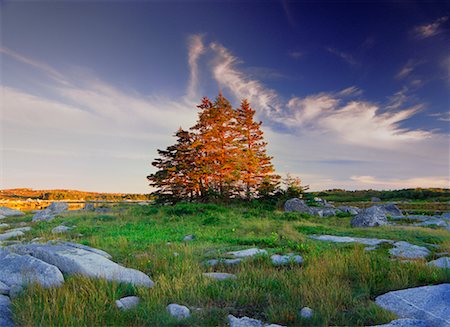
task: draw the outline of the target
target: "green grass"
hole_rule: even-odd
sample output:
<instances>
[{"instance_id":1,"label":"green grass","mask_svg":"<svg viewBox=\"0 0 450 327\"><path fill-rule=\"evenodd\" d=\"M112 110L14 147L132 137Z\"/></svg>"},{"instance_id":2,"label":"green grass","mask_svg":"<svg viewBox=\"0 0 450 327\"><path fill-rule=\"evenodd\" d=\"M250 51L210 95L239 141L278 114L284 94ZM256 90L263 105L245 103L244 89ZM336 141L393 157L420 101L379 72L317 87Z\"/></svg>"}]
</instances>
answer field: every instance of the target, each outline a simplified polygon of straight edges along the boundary
<instances>
[{"instance_id":1,"label":"green grass","mask_svg":"<svg viewBox=\"0 0 450 327\"><path fill-rule=\"evenodd\" d=\"M156 284L152 289L146 289L75 276L66 277L66 282L61 288L43 289L34 284L12 302L16 325L36 326L226 326L226 315L257 317L265 322L293 326L356 325L382 324L394 319L394 315L376 306L373 301L376 296L391 290L450 281L450 272L427 266L422 259L408 264L390 259L386 245L376 251L366 252L362 245L326 243L308 238L309 234L347 235L405 240L418 245L434 244L433 253L450 249L450 236L448 231L416 227L396 226L365 229L349 228L350 217L317 218L306 215L269 210L253 205L222 206L211 204L179 204L175 206L133 206L114 213L97 215L93 213L65 215L53 221L34 224L32 231L26 234L25 239L41 237L45 240L61 238L102 249L113 255L113 260L127 267L138 269L148 274ZM269 254L294 252L303 256L305 264L274 268L268 257L259 257L247 260L236 266L204 267L203 262L207 259L223 256L225 252L255 246L267 249ZM194 310L191 318L177 322L166 313L165 308L169 303L177 303L200 309ZM114 301L126 295L139 295L142 301L137 309L124 313L115 308ZM210 271L237 273L237 280L216 282L202 278L202 273ZM49 231L63 222L78 226L67 234L55 236ZM304 305L314 309L316 314L312 320L302 320L297 313ZM30 221L31 215L20 218L8 218L6 222ZM196 234L196 240L189 242L181 241L186 234Z\"/></svg>"}]
</instances>

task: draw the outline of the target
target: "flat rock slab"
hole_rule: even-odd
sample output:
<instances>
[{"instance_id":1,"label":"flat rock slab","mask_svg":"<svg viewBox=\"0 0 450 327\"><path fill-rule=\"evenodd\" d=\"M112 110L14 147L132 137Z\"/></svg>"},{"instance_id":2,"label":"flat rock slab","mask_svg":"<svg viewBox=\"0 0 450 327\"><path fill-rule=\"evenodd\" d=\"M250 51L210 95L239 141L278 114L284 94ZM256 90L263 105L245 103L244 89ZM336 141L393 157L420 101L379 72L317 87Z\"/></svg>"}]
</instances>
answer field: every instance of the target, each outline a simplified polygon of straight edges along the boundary
<instances>
[{"instance_id":1,"label":"flat rock slab","mask_svg":"<svg viewBox=\"0 0 450 327\"><path fill-rule=\"evenodd\" d=\"M400 319L394 320L387 324L372 326L373 327L431 327L430 324L423 320L414 319L410 319L406 318L407 319Z\"/></svg>"},{"instance_id":2,"label":"flat rock slab","mask_svg":"<svg viewBox=\"0 0 450 327\"><path fill-rule=\"evenodd\" d=\"M267 251L263 249L254 248L250 248L245 250L228 252L225 254L230 255L236 258L241 258L252 257L258 255L267 255Z\"/></svg>"},{"instance_id":3,"label":"flat rock slab","mask_svg":"<svg viewBox=\"0 0 450 327\"><path fill-rule=\"evenodd\" d=\"M10 227L10 225L5 223L1 223L0 226L0 228L6 228Z\"/></svg>"},{"instance_id":4,"label":"flat rock slab","mask_svg":"<svg viewBox=\"0 0 450 327\"><path fill-rule=\"evenodd\" d=\"M3 327L14 327L13 319L12 318L11 303L10 298L4 295L0 295L0 326Z\"/></svg>"},{"instance_id":5,"label":"flat rock slab","mask_svg":"<svg viewBox=\"0 0 450 327\"><path fill-rule=\"evenodd\" d=\"M64 282L64 278L60 270L56 267L43 261L28 255L21 255L3 250L0 249L0 281L9 286L18 285L23 286L35 282L44 287L55 287L59 286Z\"/></svg>"},{"instance_id":6,"label":"flat rock slab","mask_svg":"<svg viewBox=\"0 0 450 327\"><path fill-rule=\"evenodd\" d=\"M0 241L2 241L7 240L11 238L20 237L26 235L21 231L7 231L7 232L0 234Z\"/></svg>"},{"instance_id":7,"label":"flat rock slab","mask_svg":"<svg viewBox=\"0 0 450 327\"><path fill-rule=\"evenodd\" d=\"M61 234L66 233L73 229L72 227L64 226L65 225L62 225L58 226L54 228L53 228L51 232L54 234Z\"/></svg>"},{"instance_id":8,"label":"flat rock slab","mask_svg":"<svg viewBox=\"0 0 450 327\"><path fill-rule=\"evenodd\" d=\"M26 214L21 211L13 209L3 206L1 207L0 208L0 215L5 217L10 216L22 216Z\"/></svg>"},{"instance_id":9,"label":"flat rock slab","mask_svg":"<svg viewBox=\"0 0 450 327\"><path fill-rule=\"evenodd\" d=\"M438 267L441 268L445 268L450 269L450 257L441 257L441 258L428 262L427 265L432 266Z\"/></svg>"},{"instance_id":10,"label":"flat rock slab","mask_svg":"<svg viewBox=\"0 0 450 327\"><path fill-rule=\"evenodd\" d=\"M69 242L57 242L56 244L64 245L67 246L71 247L85 250L102 256L108 259L112 259L112 256L108 253L102 250L94 248L81 244Z\"/></svg>"},{"instance_id":11,"label":"flat rock slab","mask_svg":"<svg viewBox=\"0 0 450 327\"><path fill-rule=\"evenodd\" d=\"M26 227L21 227L8 230L5 232L15 232L19 231L23 232L27 232L32 230L32 228L28 226L24 226Z\"/></svg>"},{"instance_id":12,"label":"flat rock slab","mask_svg":"<svg viewBox=\"0 0 450 327\"><path fill-rule=\"evenodd\" d=\"M114 281L126 283L130 283L136 286L152 287L154 284L148 276L142 272L137 270L123 267L103 256L94 252L64 244L58 244L54 245L48 244L30 244L26 245L18 245L14 246L14 251L21 254L29 254L34 257L57 267L64 273L69 274L80 274L88 277L103 278L110 281Z\"/></svg>"},{"instance_id":13,"label":"flat rock slab","mask_svg":"<svg viewBox=\"0 0 450 327\"><path fill-rule=\"evenodd\" d=\"M116 306L121 310L126 311L134 308L137 307L140 301L140 298L136 296L130 296L119 299L115 302Z\"/></svg>"},{"instance_id":14,"label":"flat rock slab","mask_svg":"<svg viewBox=\"0 0 450 327\"><path fill-rule=\"evenodd\" d=\"M216 273L212 272L214 273L203 273L202 275L205 277L217 280L222 280L233 279L237 279L237 276L233 274L225 273Z\"/></svg>"},{"instance_id":15,"label":"flat rock slab","mask_svg":"<svg viewBox=\"0 0 450 327\"><path fill-rule=\"evenodd\" d=\"M394 248L390 249L389 253L396 257L411 259L416 259L425 258L429 255L431 254L430 250L424 247L411 244L407 242L401 241L399 242L395 242L394 244Z\"/></svg>"},{"instance_id":16,"label":"flat rock slab","mask_svg":"<svg viewBox=\"0 0 450 327\"><path fill-rule=\"evenodd\" d=\"M271 258L272 264L279 266L280 265L296 264L300 264L303 262L303 258L299 255L295 255L291 253L292 254L282 255L272 255Z\"/></svg>"},{"instance_id":17,"label":"flat rock slab","mask_svg":"<svg viewBox=\"0 0 450 327\"><path fill-rule=\"evenodd\" d=\"M396 314L401 318L407 318L424 320L431 326L441 327L450 326L450 284L439 284L441 285L426 286L396 291L389 292L376 298L376 304L383 308Z\"/></svg>"},{"instance_id":18,"label":"flat rock slab","mask_svg":"<svg viewBox=\"0 0 450 327\"><path fill-rule=\"evenodd\" d=\"M242 262L242 259L238 258L234 259L211 259L206 261L205 264L205 265L210 266L215 266L219 264L230 265L234 265L238 264Z\"/></svg>"},{"instance_id":19,"label":"flat rock slab","mask_svg":"<svg viewBox=\"0 0 450 327\"><path fill-rule=\"evenodd\" d=\"M372 246L377 246L383 243L389 243L393 245L394 241L385 239L368 238L350 237L345 236L323 235L310 235L309 237L313 239L324 241L328 241L338 243L358 243L367 245Z\"/></svg>"}]
</instances>

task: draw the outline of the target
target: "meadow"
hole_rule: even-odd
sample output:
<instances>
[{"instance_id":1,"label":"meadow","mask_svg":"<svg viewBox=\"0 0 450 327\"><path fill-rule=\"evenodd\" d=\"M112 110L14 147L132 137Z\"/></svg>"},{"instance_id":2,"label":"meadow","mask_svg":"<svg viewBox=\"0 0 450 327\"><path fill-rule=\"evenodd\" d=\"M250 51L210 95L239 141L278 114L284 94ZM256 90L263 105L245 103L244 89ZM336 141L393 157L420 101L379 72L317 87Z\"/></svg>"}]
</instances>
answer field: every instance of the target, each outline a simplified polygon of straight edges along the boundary
<instances>
[{"instance_id":1,"label":"meadow","mask_svg":"<svg viewBox=\"0 0 450 327\"><path fill-rule=\"evenodd\" d=\"M113 260L127 267L138 269L148 274L155 283L154 288L146 289L81 277L66 277L66 282L61 288L43 289L36 285L30 287L12 301L16 325L28 326L226 326L228 313L239 317L246 316L267 322L290 326L371 325L386 323L396 318L393 314L375 305L374 298L389 291L450 281L450 271L428 266L421 260L406 262L389 257L388 245L380 246L377 250L368 252L360 244L336 244L310 239L309 234L326 234L369 237L408 241L417 245L426 245L433 251L428 260L438 257L434 253L450 251L450 233L446 230L406 226L386 226L374 228L351 228L349 216L321 218L298 213L289 213L256 203L220 205L182 203L172 206L144 205L118 205L110 214L82 213L65 214L50 222L32 223L33 229L22 240L29 240L39 237L44 241L58 238L84 244L104 250L113 256ZM264 248L271 254L297 253L305 259L302 265L273 266L268 255L250 258L237 265L229 266L221 264L210 268L204 264L206 260L223 257L227 251L246 249L252 247ZM166 305L176 303L188 306L192 312L192 317L179 321L166 313ZM138 295L142 300L136 309L124 312L116 308L115 300L127 295ZM237 274L237 280L214 281L203 277L201 273L215 271ZM51 229L63 223L77 226L66 234L53 235ZM312 308L315 313L312 319L302 319L297 312L304 306ZM25 216L4 219L6 223L31 222L32 213ZM195 239L187 242L182 239L189 234L195 235Z\"/></svg>"}]
</instances>

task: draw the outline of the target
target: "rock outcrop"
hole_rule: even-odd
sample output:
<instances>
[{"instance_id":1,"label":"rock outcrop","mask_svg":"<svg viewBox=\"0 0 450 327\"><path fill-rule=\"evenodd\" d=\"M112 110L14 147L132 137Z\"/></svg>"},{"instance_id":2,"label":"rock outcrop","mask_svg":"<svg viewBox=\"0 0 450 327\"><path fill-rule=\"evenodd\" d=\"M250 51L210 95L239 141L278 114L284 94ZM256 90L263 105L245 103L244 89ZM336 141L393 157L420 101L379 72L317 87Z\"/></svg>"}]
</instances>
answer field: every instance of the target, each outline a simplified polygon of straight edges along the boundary
<instances>
[{"instance_id":1,"label":"rock outcrop","mask_svg":"<svg viewBox=\"0 0 450 327\"><path fill-rule=\"evenodd\" d=\"M55 202L43 210L38 212L33 216L32 221L48 221L52 220L58 215L62 213L68 209L68 204L65 202Z\"/></svg>"},{"instance_id":2,"label":"rock outcrop","mask_svg":"<svg viewBox=\"0 0 450 327\"><path fill-rule=\"evenodd\" d=\"M0 216L8 217L9 216L22 216L26 214L21 211L13 209L3 206L1 207L0 208ZM2 219L1 217L0 219Z\"/></svg>"},{"instance_id":3,"label":"rock outcrop","mask_svg":"<svg viewBox=\"0 0 450 327\"><path fill-rule=\"evenodd\" d=\"M363 210L354 217L351 221L351 227L372 227L386 225L388 224L387 218L385 213L383 209L378 206L373 206Z\"/></svg>"},{"instance_id":4,"label":"rock outcrop","mask_svg":"<svg viewBox=\"0 0 450 327\"><path fill-rule=\"evenodd\" d=\"M439 327L450 326L450 284L439 284L441 285L425 286L389 292L376 298L376 304L387 310L392 312L401 318L406 318L422 320L426 321L429 326L434 326Z\"/></svg>"}]
</instances>

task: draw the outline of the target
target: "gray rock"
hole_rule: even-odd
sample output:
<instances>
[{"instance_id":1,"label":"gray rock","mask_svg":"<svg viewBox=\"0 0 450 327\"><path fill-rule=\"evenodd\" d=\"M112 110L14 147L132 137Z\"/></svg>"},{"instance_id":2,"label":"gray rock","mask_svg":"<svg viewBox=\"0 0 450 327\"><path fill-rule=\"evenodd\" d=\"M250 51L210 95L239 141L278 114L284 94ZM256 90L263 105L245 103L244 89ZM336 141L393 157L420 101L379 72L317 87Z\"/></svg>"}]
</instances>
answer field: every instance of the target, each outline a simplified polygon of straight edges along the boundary
<instances>
[{"instance_id":1,"label":"gray rock","mask_svg":"<svg viewBox=\"0 0 450 327\"><path fill-rule=\"evenodd\" d=\"M229 265L233 265L238 264L242 262L242 259L238 258L234 259L211 259L206 261L205 264L205 265L210 266L215 266L219 264Z\"/></svg>"},{"instance_id":2,"label":"gray rock","mask_svg":"<svg viewBox=\"0 0 450 327\"><path fill-rule=\"evenodd\" d=\"M373 251L377 249L377 246L371 246L369 247L365 247L364 250L367 251Z\"/></svg>"},{"instance_id":3,"label":"gray rock","mask_svg":"<svg viewBox=\"0 0 450 327\"><path fill-rule=\"evenodd\" d=\"M287 212L298 212L312 214L310 207L305 203L305 201L298 198L293 198L286 201L284 206L284 210Z\"/></svg>"},{"instance_id":4,"label":"gray rock","mask_svg":"<svg viewBox=\"0 0 450 327\"><path fill-rule=\"evenodd\" d=\"M397 257L411 259L416 259L423 258L427 257L431 253L428 249L424 247L411 244L407 242L401 241L394 243L394 248L390 249L389 253Z\"/></svg>"},{"instance_id":5,"label":"gray rock","mask_svg":"<svg viewBox=\"0 0 450 327\"><path fill-rule=\"evenodd\" d=\"M377 246L382 243L389 243L393 245L394 241L385 239L366 238L350 237L345 236L323 235L310 235L309 237L313 239L324 241L328 241L338 243L358 243L367 245L372 246Z\"/></svg>"},{"instance_id":6,"label":"gray rock","mask_svg":"<svg viewBox=\"0 0 450 327\"><path fill-rule=\"evenodd\" d=\"M450 257L441 257L441 258L428 262L427 265L432 266L438 267L441 268L445 268L450 269Z\"/></svg>"},{"instance_id":7,"label":"gray rock","mask_svg":"<svg viewBox=\"0 0 450 327\"><path fill-rule=\"evenodd\" d=\"M81 209L84 211L94 211L95 209L95 205L92 203L85 203L84 207Z\"/></svg>"},{"instance_id":8,"label":"gray rock","mask_svg":"<svg viewBox=\"0 0 450 327\"><path fill-rule=\"evenodd\" d=\"M5 327L14 327L14 323L12 318L11 303L10 298L4 295L0 295L0 326Z\"/></svg>"},{"instance_id":9,"label":"gray rock","mask_svg":"<svg viewBox=\"0 0 450 327\"><path fill-rule=\"evenodd\" d=\"M60 270L56 267L52 265L28 255L19 255L14 253L10 253L6 251L2 251L0 255L0 281L4 282L7 286L18 285L23 286L35 282L44 287L50 287L59 286L64 282L64 278Z\"/></svg>"},{"instance_id":10,"label":"gray rock","mask_svg":"<svg viewBox=\"0 0 450 327\"><path fill-rule=\"evenodd\" d=\"M233 274L227 273L221 273L213 272L211 273L203 273L202 275L205 277L213 279L223 281L221 280L233 279L237 279L237 276Z\"/></svg>"},{"instance_id":11,"label":"gray rock","mask_svg":"<svg viewBox=\"0 0 450 327\"><path fill-rule=\"evenodd\" d=\"M232 315L228 315L228 320L230 327L283 327L283 326L276 324L266 324L259 320L250 318L248 317L237 318Z\"/></svg>"},{"instance_id":12,"label":"gray rock","mask_svg":"<svg viewBox=\"0 0 450 327\"><path fill-rule=\"evenodd\" d=\"M61 225L59 226L58 226L54 228L53 228L51 232L54 234L61 234L66 233L72 229L72 228L67 226Z\"/></svg>"},{"instance_id":13,"label":"gray rock","mask_svg":"<svg viewBox=\"0 0 450 327\"><path fill-rule=\"evenodd\" d=\"M386 204L378 205L378 206L386 215L398 217L404 216L401 210L393 203L390 203Z\"/></svg>"},{"instance_id":14,"label":"gray rock","mask_svg":"<svg viewBox=\"0 0 450 327\"><path fill-rule=\"evenodd\" d=\"M450 284L442 284L438 285L411 288L397 291L392 291L377 297L375 301L377 305L396 314L400 318L407 318L424 320L431 326L441 327L450 326Z\"/></svg>"},{"instance_id":15,"label":"gray rock","mask_svg":"<svg viewBox=\"0 0 450 327\"><path fill-rule=\"evenodd\" d=\"M430 324L423 320L404 318L406 319L400 319L394 320L387 324L372 326L373 327L432 327Z\"/></svg>"},{"instance_id":16,"label":"gray rock","mask_svg":"<svg viewBox=\"0 0 450 327\"><path fill-rule=\"evenodd\" d=\"M5 232L16 232L18 231L23 232L27 232L32 230L32 228L28 226L26 227L21 227L8 230Z\"/></svg>"},{"instance_id":17,"label":"gray rock","mask_svg":"<svg viewBox=\"0 0 450 327\"><path fill-rule=\"evenodd\" d=\"M13 209L3 206L1 207L0 208L0 215L1 215L5 217L12 216L22 216L26 214L21 211Z\"/></svg>"},{"instance_id":18,"label":"gray rock","mask_svg":"<svg viewBox=\"0 0 450 327\"><path fill-rule=\"evenodd\" d=\"M140 302L140 298L136 296L128 296L115 301L116 307L124 311L132 309L138 306L139 302Z\"/></svg>"},{"instance_id":19,"label":"gray rock","mask_svg":"<svg viewBox=\"0 0 450 327\"><path fill-rule=\"evenodd\" d=\"M347 213L353 215L357 215L361 210L359 208L351 206L339 206L337 209L342 212Z\"/></svg>"},{"instance_id":20,"label":"gray rock","mask_svg":"<svg viewBox=\"0 0 450 327\"><path fill-rule=\"evenodd\" d=\"M303 307L300 311L300 316L305 319L309 319L313 317L314 313L314 312L311 308L307 307Z\"/></svg>"},{"instance_id":21,"label":"gray rock","mask_svg":"<svg viewBox=\"0 0 450 327\"><path fill-rule=\"evenodd\" d=\"M0 220L6 218L6 216L0 214Z\"/></svg>"},{"instance_id":22,"label":"gray rock","mask_svg":"<svg viewBox=\"0 0 450 327\"><path fill-rule=\"evenodd\" d=\"M106 207L102 206L103 207L98 207L94 209L94 212L99 213L105 214L110 213L114 212L112 211L114 210L110 207Z\"/></svg>"},{"instance_id":23,"label":"gray rock","mask_svg":"<svg viewBox=\"0 0 450 327\"><path fill-rule=\"evenodd\" d=\"M0 228L7 228L11 225L5 223L1 223L0 226Z\"/></svg>"},{"instance_id":24,"label":"gray rock","mask_svg":"<svg viewBox=\"0 0 450 327\"><path fill-rule=\"evenodd\" d=\"M334 208L318 207L310 207L309 210L310 210L310 214L321 217L327 217L334 216L337 214L338 210Z\"/></svg>"},{"instance_id":25,"label":"gray rock","mask_svg":"<svg viewBox=\"0 0 450 327\"><path fill-rule=\"evenodd\" d=\"M381 199L377 197L372 197L371 200L371 202L381 202Z\"/></svg>"},{"instance_id":26,"label":"gray rock","mask_svg":"<svg viewBox=\"0 0 450 327\"><path fill-rule=\"evenodd\" d=\"M378 206L374 206L363 210L358 214L351 220L351 227L372 227L386 225L388 224L387 218L383 210Z\"/></svg>"},{"instance_id":27,"label":"gray rock","mask_svg":"<svg viewBox=\"0 0 450 327\"><path fill-rule=\"evenodd\" d=\"M267 251L263 249L253 248L252 248L244 250L227 252L227 255L230 255L236 258L241 258L252 257L258 255L267 255Z\"/></svg>"},{"instance_id":28,"label":"gray rock","mask_svg":"<svg viewBox=\"0 0 450 327\"><path fill-rule=\"evenodd\" d=\"M68 209L68 204L65 202L53 202L52 204L45 209L35 214L32 219L33 222L38 221L49 221L53 219L58 215L62 213Z\"/></svg>"},{"instance_id":29,"label":"gray rock","mask_svg":"<svg viewBox=\"0 0 450 327\"><path fill-rule=\"evenodd\" d=\"M0 295L8 295L10 290L10 287L1 281L0 282Z\"/></svg>"},{"instance_id":30,"label":"gray rock","mask_svg":"<svg viewBox=\"0 0 450 327\"><path fill-rule=\"evenodd\" d=\"M59 244L67 246L84 250L100 255L108 259L112 259L112 256L108 253L102 250L94 248L81 244L69 242L58 242L55 244Z\"/></svg>"},{"instance_id":31,"label":"gray rock","mask_svg":"<svg viewBox=\"0 0 450 327\"><path fill-rule=\"evenodd\" d=\"M247 317L237 318L232 315L228 315L228 320L230 327L264 327L264 325L262 321L254 319Z\"/></svg>"},{"instance_id":32,"label":"gray rock","mask_svg":"<svg viewBox=\"0 0 450 327\"><path fill-rule=\"evenodd\" d=\"M186 235L185 237L184 235L183 241L191 241L195 239L195 235Z\"/></svg>"},{"instance_id":33,"label":"gray rock","mask_svg":"<svg viewBox=\"0 0 450 327\"><path fill-rule=\"evenodd\" d=\"M0 234L0 241L3 241L11 238L24 236L25 234L21 231L7 231L7 232Z\"/></svg>"},{"instance_id":34,"label":"gray rock","mask_svg":"<svg viewBox=\"0 0 450 327\"><path fill-rule=\"evenodd\" d=\"M447 220L436 218L431 218L428 220L424 221L420 223L415 223L414 226L425 227L430 226L445 227L449 226L449 222Z\"/></svg>"},{"instance_id":35,"label":"gray rock","mask_svg":"<svg viewBox=\"0 0 450 327\"><path fill-rule=\"evenodd\" d=\"M12 285L10 289L9 296L11 299L20 295L24 290L23 286L21 285Z\"/></svg>"},{"instance_id":36,"label":"gray rock","mask_svg":"<svg viewBox=\"0 0 450 327\"><path fill-rule=\"evenodd\" d=\"M167 311L171 316L176 318L180 320L183 319L189 318L190 316L190 309L185 306L177 304L169 304L166 308Z\"/></svg>"},{"instance_id":37,"label":"gray rock","mask_svg":"<svg viewBox=\"0 0 450 327\"><path fill-rule=\"evenodd\" d=\"M295 255L291 253L292 254L282 255L273 255L271 256L271 260L274 265L285 265L294 263L296 264L300 264L303 262L303 258L299 255Z\"/></svg>"},{"instance_id":38,"label":"gray rock","mask_svg":"<svg viewBox=\"0 0 450 327\"><path fill-rule=\"evenodd\" d=\"M136 286L152 287L154 284L146 274L137 270L123 267L101 255L87 250L64 244L58 244L54 245L48 244L30 244L26 245L18 245L14 246L14 251L23 254L29 254L35 257L59 268L64 273L69 274L80 274L84 276L99 278L103 278L110 281L114 281L126 283L130 283Z\"/></svg>"}]
</instances>

